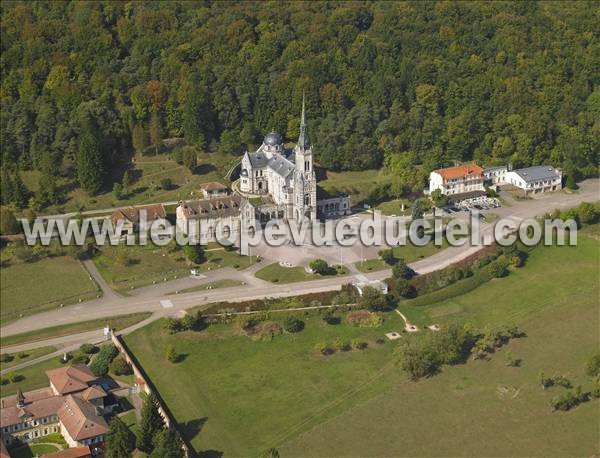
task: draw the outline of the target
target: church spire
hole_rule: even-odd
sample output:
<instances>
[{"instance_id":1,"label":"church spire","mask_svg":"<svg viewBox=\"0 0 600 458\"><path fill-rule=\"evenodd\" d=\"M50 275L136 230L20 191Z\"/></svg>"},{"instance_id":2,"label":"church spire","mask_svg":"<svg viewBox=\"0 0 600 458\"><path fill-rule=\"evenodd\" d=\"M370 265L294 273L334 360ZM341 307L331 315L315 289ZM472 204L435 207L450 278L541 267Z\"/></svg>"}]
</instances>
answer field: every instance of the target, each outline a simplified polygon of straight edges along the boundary
<instances>
[{"instance_id":1,"label":"church spire","mask_svg":"<svg viewBox=\"0 0 600 458\"><path fill-rule=\"evenodd\" d=\"M303 149L310 149L310 140L308 134L307 126L306 122L305 101L305 95L303 91L302 109L299 138L298 141L298 146Z\"/></svg>"}]
</instances>

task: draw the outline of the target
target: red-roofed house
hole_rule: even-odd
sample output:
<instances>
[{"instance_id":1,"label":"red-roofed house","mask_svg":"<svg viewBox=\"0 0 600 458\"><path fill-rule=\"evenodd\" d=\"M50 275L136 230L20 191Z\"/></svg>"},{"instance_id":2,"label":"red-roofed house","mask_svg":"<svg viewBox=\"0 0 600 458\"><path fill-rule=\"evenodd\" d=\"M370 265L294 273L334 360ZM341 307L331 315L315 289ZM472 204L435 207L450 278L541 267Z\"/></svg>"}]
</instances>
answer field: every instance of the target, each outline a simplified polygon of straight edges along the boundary
<instances>
[{"instance_id":1,"label":"red-roofed house","mask_svg":"<svg viewBox=\"0 0 600 458\"><path fill-rule=\"evenodd\" d=\"M482 167L472 164L464 165L446 168L436 170L430 173L429 182L429 193L439 188L443 194L448 196L457 194L468 193L475 191L484 191L484 175Z\"/></svg>"},{"instance_id":2,"label":"red-roofed house","mask_svg":"<svg viewBox=\"0 0 600 458\"><path fill-rule=\"evenodd\" d=\"M0 435L2 444L9 446L15 443L26 442L55 433L62 434L70 447L88 447L97 448L104 440L109 428L102 414L112 411L118 403L114 395L106 391L88 367L84 365L73 365L47 371L50 387L25 393L18 389L17 394L0 400ZM73 456L89 456L89 449L87 454Z\"/></svg>"}]
</instances>

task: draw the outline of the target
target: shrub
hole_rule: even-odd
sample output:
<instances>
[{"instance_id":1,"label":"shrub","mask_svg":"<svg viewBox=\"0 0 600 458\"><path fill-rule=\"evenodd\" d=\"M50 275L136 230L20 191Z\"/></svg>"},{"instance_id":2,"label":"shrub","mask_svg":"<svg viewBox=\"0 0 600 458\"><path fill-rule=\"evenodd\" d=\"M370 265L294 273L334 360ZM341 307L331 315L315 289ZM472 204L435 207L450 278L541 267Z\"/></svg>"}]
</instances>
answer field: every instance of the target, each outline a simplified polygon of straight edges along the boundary
<instances>
[{"instance_id":1,"label":"shrub","mask_svg":"<svg viewBox=\"0 0 600 458\"><path fill-rule=\"evenodd\" d=\"M170 334L174 334L181 331L182 329L182 325L180 320L170 317L166 317L165 320L164 324L164 328L169 331Z\"/></svg>"},{"instance_id":2,"label":"shrub","mask_svg":"<svg viewBox=\"0 0 600 458\"><path fill-rule=\"evenodd\" d=\"M5 354L0 354L0 362L5 363L9 362L13 360L13 356L9 354L3 353Z\"/></svg>"},{"instance_id":3,"label":"shrub","mask_svg":"<svg viewBox=\"0 0 600 458\"><path fill-rule=\"evenodd\" d=\"M559 410L563 411L567 411L575 407L580 404L589 400L591 394L588 392L583 392L580 385L574 391L570 391L556 397L551 400L551 405L554 411Z\"/></svg>"},{"instance_id":4,"label":"shrub","mask_svg":"<svg viewBox=\"0 0 600 458\"><path fill-rule=\"evenodd\" d=\"M183 246L183 251L187 259L192 263L197 264L201 264L204 260L204 254L202 246L198 244L194 245L189 244Z\"/></svg>"},{"instance_id":5,"label":"shrub","mask_svg":"<svg viewBox=\"0 0 600 458\"><path fill-rule=\"evenodd\" d=\"M327 344L323 342L319 342L315 344L315 350L319 353L323 355L328 355L333 353L333 349Z\"/></svg>"},{"instance_id":6,"label":"shrub","mask_svg":"<svg viewBox=\"0 0 600 458\"><path fill-rule=\"evenodd\" d=\"M89 357L85 354L80 354L72 358L71 363L72 364L87 364L89 361Z\"/></svg>"},{"instance_id":7,"label":"shrub","mask_svg":"<svg viewBox=\"0 0 600 458\"><path fill-rule=\"evenodd\" d=\"M3 386L9 383L8 379L4 378L5 377L0 377L0 385Z\"/></svg>"},{"instance_id":8,"label":"shrub","mask_svg":"<svg viewBox=\"0 0 600 458\"><path fill-rule=\"evenodd\" d=\"M20 375L22 374L14 373L10 373L8 376L9 381L12 383L16 383L21 381L24 380L24 376Z\"/></svg>"},{"instance_id":9,"label":"shrub","mask_svg":"<svg viewBox=\"0 0 600 458\"><path fill-rule=\"evenodd\" d=\"M505 257L502 256L497 259L489 264L488 268L492 277L497 278L505 277L508 273L508 262Z\"/></svg>"},{"instance_id":10,"label":"shrub","mask_svg":"<svg viewBox=\"0 0 600 458\"><path fill-rule=\"evenodd\" d=\"M399 258L392 268L392 273L394 278L399 279L405 279L407 280L413 277L415 273L406 263L403 258Z\"/></svg>"},{"instance_id":11,"label":"shrub","mask_svg":"<svg viewBox=\"0 0 600 458\"><path fill-rule=\"evenodd\" d=\"M393 281L394 289L395 293L400 297L408 298L412 298L416 297L417 293L416 288L411 284L410 284L408 280L404 278L397 278Z\"/></svg>"},{"instance_id":12,"label":"shrub","mask_svg":"<svg viewBox=\"0 0 600 458\"><path fill-rule=\"evenodd\" d=\"M351 344L353 348L357 349L358 350L362 350L368 347L368 343L359 339L353 339Z\"/></svg>"},{"instance_id":13,"label":"shrub","mask_svg":"<svg viewBox=\"0 0 600 458\"><path fill-rule=\"evenodd\" d=\"M383 311L387 306L387 300L384 294L380 291L370 286L363 287L362 295L358 298L358 305L362 308L366 308L372 311Z\"/></svg>"},{"instance_id":14,"label":"shrub","mask_svg":"<svg viewBox=\"0 0 600 458\"><path fill-rule=\"evenodd\" d=\"M593 204L585 202L583 202L577 207L577 212L580 222L584 224L593 224L597 222L600 218L600 208Z\"/></svg>"},{"instance_id":15,"label":"shrub","mask_svg":"<svg viewBox=\"0 0 600 458\"><path fill-rule=\"evenodd\" d=\"M260 458L280 458L280 455L277 449L273 448L270 448L261 453Z\"/></svg>"},{"instance_id":16,"label":"shrub","mask_svg":"<svg viewBox=\"0 0 600 458\"><path fill-rule=\"evenodd\" d=\"M393 250L393 249L389 248L391 249L383 249L378 252L379 257L387 264L390 265L395 265L397 261L394 255Z\"/></svg>"},{"instance_id":17,"label":"shrub","mask_svg":"<svg viewBox=\"0 0 600 458\"><path fill-rule=\"evenodd\" d=\"M167 360L172 363L178 363L180 359L180 355L178 354L173 346L169 346L167 349L166 356Z\"/></svg>"},{"instance_id":18,"label":"shrub","mask_svg":"<svg viewBox=\"0 0 600 458\"><path fill-rule=\"evenodd\" d=\"M180 321L180 326L182 330L197 330L201 327L203 323L202 312L198 311L194 313L187 313Z\"/></svg>"},{"instance_id":19,"label":"shrub","mask_svg":"<svg viewBox=\"0 0 600 458\"><path fill-rule=\"evenodd\" d=\"M323 313L322 318L324 322L330 325L335 325L340 323L340 317L334 315L334 310L332 309L328 309Z\"/></svg>"},{"instance_id":20,"label":"shrub","mask_svg":"<svg viewBox=\"0 0 600 458\"><path fill-rule=\"evenodd\" d=\"M591 357L586 366L586 374L590 376L600 376L600 352L597 352Z\"/></svg>"},{"instance_id":21,"label":"shrub","mask_svg":"<svg viewBox=\"0 0 600 458\"><path fill-rule=\"evenodd\" d=\"M365 310L361 310L352 312L347 315L346 320L348 324L359 327L378 327L382 325L383 319L381 315Z\"/></svg>"},{"instance_id":22,"label":"shrub","mask_svg":"<svg viewBox=\"0 0 600 458\"><path fill-rule=\"evenodd\" d=\"M17 356L19 359L23 359L29 356L27 353L22 351L17 354Z\"/></svg>"},{"instance_id":23,"label":"shrub","mask_svg":"<svg viewBox=\"0 0 600 458\"><path fill-rule=\"evenodd\" d=\"M160 184L162 189L165 190L169 190L173 188L173 183L171 179L167 177L160 179Z\"/></svg>"},{"instance_id":24,"label":"shrub","mask_svg":"<svg viewBox=\"0 0 600 458\"><path fill-rule=\"evenodd\" d=\"M322 259L317 259L310 262L309 266L311 270L315 273L322 275L332 275L336 273L335 269L329 266L327 262Z\"/></svg>"},{"instance_id":25,"label":"shrub","mask_svg":"<svg viewBox=\"0 0 600 458\"><path fill-rule=\"evenodd\" d=\"M295 333L301 331L304 327L304 322L297 318L292 316L288 316L290 317L285 318L283 322L283 326L286 331L290 333Z\"/></svg>"},{"instance_id":26,"label":"shrub","mask_svg":"<svg viewBox=\"0 0 600 458\"><path fill-rule=\"evenodd\" d=\"M439 362L436 356L429 347L420 344L413 339L406 339L399 347L400 365L403 370L408 373L413 380L434 374L438 370Z\"/></svg>"},{"instance_id":27,"label":"shrub","mask_svg":"<svg viewBox=\"0 0 600 458\"><path fill-rule=\"evenodd\" d=\"M565 186L569 189L574 190L578 189L579 187L576 183L574 177L572 173L570 173L566 178Z\"/></svg>"},{"instance_id":28,"label":"shrub","mask_svg":"<svg viewBox=\"0 0 600 458\"><path fill-rule=\"evenodd\" d=\"M356 300L356 295L346 291L343 291L334 296L332 303L336 305L349 304L353 304Z\"/></svg>"},{"instance_id":29,"label":"shrub","mask_svg":"<svg viewBox=\"0 0 600 458\"><path fill-rule=\"evenodd\" d=\"M114 359L110 365L110 368L113 373L117 375L133 375L133 370L131 366L125 359L123 356L119 356Z\"/></svg>"},{"instance_id":30,"label":"shrub","mask_svg":"<svg viewBox=\"0 0 600 458\"><path fill-rule=\"evenodd\" d=\"M270 321L265 322L261 323L254 328L254 332L250 336L253 340L266 341L272 340L276 335L280 335L282 332L282 328L280 324L276 322Z\"/></svg>"},{"instance_id":31,"label":"shrub","mask_svg":"<svg viewBox=\"0 0 600 458\"><path fill-rule=\"evenodd\" d=\"M110 363L114 360L113 359L119 354L117 349L114 345L111 344L102 346L100 350L93 360L90 365L90 369L94 375L98 377L105 376L108 372Z\"/></svg>"},{"instance_id":32,"label":"shrub","mask_svg":"<svg viewBox=\"0 0 600 458\"><path fill-rule=\"evenodd\" d=\"M333 344L333 347L335 350L345 352L350 350L351 349L351 345L349 343L338 338Z\"/></svg>"},{"instance_id":33,"label":"shrub","mask_svg":"<svg viewBox=\"0 0 600 458\"><path fill-rule=\"evenodd\" d=\"M80 346L80 351L85 354L92 354L96 352L98 350L96 346L92 344L88 343L85 343Z\"/></svg>"}]
</instances>

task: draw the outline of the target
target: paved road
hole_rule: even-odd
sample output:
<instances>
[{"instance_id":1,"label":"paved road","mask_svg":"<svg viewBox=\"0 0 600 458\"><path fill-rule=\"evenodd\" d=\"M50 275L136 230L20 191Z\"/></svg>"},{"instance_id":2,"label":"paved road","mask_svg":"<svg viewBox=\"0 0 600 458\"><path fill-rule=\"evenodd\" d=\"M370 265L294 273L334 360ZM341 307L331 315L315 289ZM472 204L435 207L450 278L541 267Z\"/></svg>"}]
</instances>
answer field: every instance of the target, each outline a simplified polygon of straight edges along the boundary
<instances>
[{"instance_id":1,"label":"paved road","mask_svg":"<svg viewBox=\"0 0 600 458\"><path fill-rule=\"evenodd\" d=\"M233 302L270 297L281 297L334 290L343 284L354 280L354 276L338 277L288 284L274 284L263 282L244 272L222 270L224 271L210 273L204 281L222 278L238 279L247 283L241 286L180 294L169 294L184 285L193 284L193 280L185 279L178 284L170 282L143 289L132 296L119 298L109 297L57 309L22 318L1 328L2 335L6 336L53 326L135 312L152 311L154 319L167 315L176 313L187 308L219 301L229 301ZM536 199L523 201L514 201L508 206L492 210L502 217L510 217L517 221L522 219L541 215L556 208L570 208L582 201L594 201L600 199L600 180L594 179L582 183L580 192L568 194L564 192L546 195ZM430 257L411 264L412 268L419 273L425 273L445 267L466 257L479 250L482 246L464 245L460 247L450 247ZM369 280L384 279L390 275L390 270L364 274ZM491 233L492 225L483 225L481 236ZM316 252L322 253L321 249Z\"/></svg>"}]
</instances>

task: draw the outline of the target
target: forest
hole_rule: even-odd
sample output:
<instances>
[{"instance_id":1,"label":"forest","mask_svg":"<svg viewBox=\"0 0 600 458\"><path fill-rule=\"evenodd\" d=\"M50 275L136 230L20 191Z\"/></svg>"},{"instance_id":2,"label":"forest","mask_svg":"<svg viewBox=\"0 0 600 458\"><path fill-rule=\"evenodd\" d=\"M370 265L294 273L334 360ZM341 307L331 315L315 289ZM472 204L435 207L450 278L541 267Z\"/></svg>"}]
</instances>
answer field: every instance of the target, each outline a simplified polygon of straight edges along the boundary
<instances>
[{"instance_id":1,"label":"forest","mask_svg":"<svg viewBox=\"0 0 600 458\"><path fill-rule=\"evenodd\" d=\"M51 205L60 200L61 184L69 180L92 195L114 187L114 174L136 154L156 154L166 139L184 139L189 152L237 155L260 144L263 134L275 129L291 142L297 137L302 94L306 94L308 122L318 164L335 171L387 168L395 175L393 194L399 195L421 189L429 170L463 161L520 166L549 163L578 179L598 175L600 148L600 2L221 2L213 1L162 2L70 1L35 2L1 2L1 203L19 208ZM39 170L39 191L33 197L19 175L26 170Z\"/></svg>"}]
</instances>

